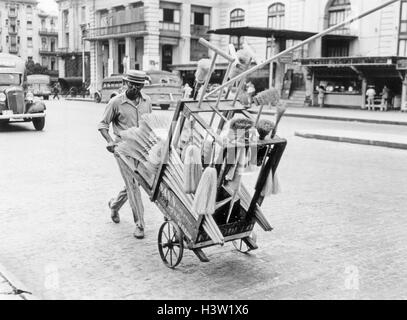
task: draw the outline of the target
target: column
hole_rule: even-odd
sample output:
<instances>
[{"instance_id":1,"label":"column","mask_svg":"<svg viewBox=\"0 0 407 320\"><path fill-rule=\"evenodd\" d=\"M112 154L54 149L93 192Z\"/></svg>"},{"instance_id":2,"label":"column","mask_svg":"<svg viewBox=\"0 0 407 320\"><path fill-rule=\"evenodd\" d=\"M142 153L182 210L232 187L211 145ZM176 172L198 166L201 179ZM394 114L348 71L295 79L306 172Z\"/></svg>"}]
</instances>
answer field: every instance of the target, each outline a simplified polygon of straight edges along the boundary
<instances>
[{"instance_id":1,"label":"column","mask_svg":"<svg viewBox=\"0 0 407 320\"><path fill-rule=\"evenodd\" d=\"M402 84L402 88L401 105L401 111L407 111L407 104L406 106L407 100L407 71L406 73L403 80Z\"/></svg>"},{"instance_id":2,"label":"column","mask_svg":"<svg viewBox=\"0 0 407 320\"><path fill-rule=\"evenodd\" d=\"M130 69L134 69L135 61L136 61L135 52L135 38L127 37L125 39L125 54L128 58L127 60L127 64L125 67L125 69L129 70Z\"/></svg>"},{"instance_id":3,"label":"column","mask_svg":"<svg viewBox=\"0 0 407 320\"><path fill-rule=\"evenodd\" d=\"M362 79L362 83L361 94L362 94L361 99L361 107L362 109L366 109L366 99L367 83L367 79L363 77Z\"/></svg>"},{"instance_id":4,"label":"column","mask_svg":"<svg viewBox=\"0 0 407 320\"><path fill-rule=\"evenodd\" d=\"M190 56L191 34L191 4L190 0L186 0L182 2L181 9L181 26L180 24L181 32L181 38L178 46L174 48L174 59L173 64L184 64L190 62Z\"/></svg>"},{"instance_id":5,"label":"column","mask_svg":"<svg viewBox=\"0 0 407 320\"><path fill-rule=\"evenodd\" d=\"M108 69L108 74L109 76L114 73L118 73L118 63L119 65L118 58L118 52L117 41L114 39L109 39L109 50Z\"/></svg>"},{"instance_id":6,"label":"column","mask_svg":"<svg viewBox=\"0 0 407 320\"><path fill-rule=\"evenodd\" d=\"M144 38L144 43L143 64L142 69L145 70L155 69L155 70L159 69L160 62L159 43L159 19L160 21L159 12L159 0L152 0L145 2L144 15L144 20L146 21L146 25L148 34Z\"/></svg>"}]
</instances>

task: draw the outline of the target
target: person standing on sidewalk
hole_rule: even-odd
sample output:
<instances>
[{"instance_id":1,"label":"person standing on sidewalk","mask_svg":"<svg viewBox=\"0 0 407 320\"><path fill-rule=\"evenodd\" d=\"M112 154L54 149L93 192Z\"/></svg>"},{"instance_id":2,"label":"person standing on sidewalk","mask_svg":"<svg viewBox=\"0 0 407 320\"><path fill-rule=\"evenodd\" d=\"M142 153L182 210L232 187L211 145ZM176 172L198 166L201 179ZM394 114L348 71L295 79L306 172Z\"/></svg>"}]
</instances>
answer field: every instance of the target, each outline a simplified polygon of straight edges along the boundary
<instances>
[{"instance_id":1,"label":"person standing on sidewalk","mask_svg":"<svg viewBox=\"0 0 407 320\"><path fill-rule=\"evenodd\" d=\"M374 86L370 85L368 88L368 90L366 92L367 100L368 104L367 109L370 110L370 109L374 111L374 99L376 95L376 90L375 92Z\"/></svg>"},{"instance_id":2,"label":"person standing on sidewalk","mask_svg":"<svg viewBox=\"0 0 407 320\"><path fill-rule=\"evenodd\" d=\"M139 125L140 117L144 114L152 112L151 99L141 92L147 78L146 73L142 71L129 70L122 80L127 84L127 90L111 99L107 106L102 121L98 124L98 129L103 137L107 142L107 150L115 155L120 171L125 183L125 188L119 192L118 196L109 200L109 207L111 211L111 217L114 223L120 223L119 211L126 201L129 200L136 226L134 236L139 239L144 238L144 230L145 226L144 219L144 210L139 185L133 178L127 175L115 151L117 144L121 139L121 132L128 129ZM109 133L110 124L112 126L115 139L113 139Z\"/></svg>"},{"instance_id":3,"label":"person standing on sidewalk","mask_svg":"<svg viewBox=\"0 0 407 320\"><path fill-rule=\"evenodd\" d=\"M382 111L387 111L388 107L388 104L390 91L386 85L385 85L382 91L382 95L381 108Z\"/></svg>"},{"instance_id":4,"label":"person standing on sidewalk","mask_svg":"<svg viewBox=\"0 0 407 320\"><path fill-rule=\"evenodd\" d=\"M325 88L323 86L319 86L318 89L318 104L320 108L323 108L324 106L325 92Z\"/></svg>"}]
</instances>

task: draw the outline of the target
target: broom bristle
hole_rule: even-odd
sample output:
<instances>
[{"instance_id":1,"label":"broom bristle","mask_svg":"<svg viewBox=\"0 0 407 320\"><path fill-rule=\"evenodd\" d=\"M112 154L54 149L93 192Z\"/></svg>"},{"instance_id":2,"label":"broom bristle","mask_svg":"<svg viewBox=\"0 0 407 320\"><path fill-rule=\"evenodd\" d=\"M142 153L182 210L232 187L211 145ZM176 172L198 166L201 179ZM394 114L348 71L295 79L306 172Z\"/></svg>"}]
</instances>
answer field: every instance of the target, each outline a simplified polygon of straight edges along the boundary
<instances>
[{"instance_id":1,"label":"broom bristle","mask_svg":"<svg viewBox=\"0 0 407 320\"><path fill-rule=\"evenodd\" d=\"M201 156L200 149L194 145L191 145L186 148L186 152L184 168L184 189L187 194L191 194L195 193L202 175L202 169Z\"/></svg>"},{"instance_id":2,"label":"broom bristle","mask_svg":"<svg viewBox=\"0 0 407 320\"><path fill-rule=\"evenodd\" d=\"M211 167L207 167L204 172L201 178L198 186L196 192L193 205L193 210L196 214L201 215L212 215L215 211L216 204L217 184L217 173L215 168Z\"/></svg>"}]
</instances>

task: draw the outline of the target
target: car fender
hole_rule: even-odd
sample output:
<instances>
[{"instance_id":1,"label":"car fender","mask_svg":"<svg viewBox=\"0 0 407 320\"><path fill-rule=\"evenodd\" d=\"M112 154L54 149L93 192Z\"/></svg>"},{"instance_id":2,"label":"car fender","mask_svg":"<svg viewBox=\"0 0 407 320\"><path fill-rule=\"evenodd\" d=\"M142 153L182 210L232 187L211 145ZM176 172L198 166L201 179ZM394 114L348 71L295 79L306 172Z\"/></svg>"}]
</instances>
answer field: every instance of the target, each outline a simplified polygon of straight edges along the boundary
<instances>
[{"instance_id":1,"label":"car fender","mask_svg":"<svg viewBox=\"0 0 407 320\"><path fill-rule=\"evenodd\" d=\"M46 105L41 101L35 101L31 103L28 103L26 107L27 107L26 110L28 110L28 113L38 113L45 112L46 108Z\"/></svg>"}]
</instances>

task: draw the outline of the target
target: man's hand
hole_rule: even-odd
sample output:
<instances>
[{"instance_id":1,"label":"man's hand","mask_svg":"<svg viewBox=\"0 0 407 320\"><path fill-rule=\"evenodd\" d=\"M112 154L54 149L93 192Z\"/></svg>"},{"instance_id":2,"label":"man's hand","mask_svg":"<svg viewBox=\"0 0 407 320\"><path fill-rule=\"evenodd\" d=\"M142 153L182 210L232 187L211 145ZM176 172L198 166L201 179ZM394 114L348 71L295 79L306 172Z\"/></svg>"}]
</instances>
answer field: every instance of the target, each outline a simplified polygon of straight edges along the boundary
<instances>
[{"instance_id":1,"label":"man's hand","mask_svg":"<svg viewBox=\"0 0 407 320\"><path fill-rule=\"evenodd\" d=\"M114 142L110 142L106 145L108 146L106 147L109 152L114 153L115 149L115 147L118 145Z\"/></svg>"}]
</instances>

